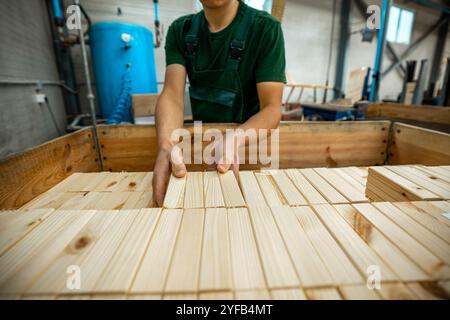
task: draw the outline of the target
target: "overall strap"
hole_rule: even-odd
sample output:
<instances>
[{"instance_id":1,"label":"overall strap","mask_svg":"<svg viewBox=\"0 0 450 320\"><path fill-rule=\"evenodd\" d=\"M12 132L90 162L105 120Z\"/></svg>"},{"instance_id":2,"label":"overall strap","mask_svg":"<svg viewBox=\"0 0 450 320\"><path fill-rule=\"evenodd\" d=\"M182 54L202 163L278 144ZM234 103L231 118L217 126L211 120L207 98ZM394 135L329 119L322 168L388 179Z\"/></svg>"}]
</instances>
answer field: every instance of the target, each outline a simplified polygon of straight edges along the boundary
<instances>
[{"instance_id":1,"label":"overall strap","mask_svg":"<svg viewBox=\"0 0 450 320\"><path fill-rule=\"evenodd\" d=\"M202 18L204 13L202 11L192 16L191 25L189 30L185 38L185 49L184 56L190 60L195 56L199 41L199 33L201 21Z\"/></svg>"},{"instance_id":2,"label":"overall strap","mask_svg":"<svg viewBox=\"0 0 450 320\"><path fill-rule=\"evenodd\" d=\"M253 21L254 16L257 11L249 6L245 8L244 16L238 27L238 29L234 38L230 44L229 55L226 68L232 71L237 71L243 50L245 49L245 44L248 33L249 30Z\"/></svg>"}]
</instances>

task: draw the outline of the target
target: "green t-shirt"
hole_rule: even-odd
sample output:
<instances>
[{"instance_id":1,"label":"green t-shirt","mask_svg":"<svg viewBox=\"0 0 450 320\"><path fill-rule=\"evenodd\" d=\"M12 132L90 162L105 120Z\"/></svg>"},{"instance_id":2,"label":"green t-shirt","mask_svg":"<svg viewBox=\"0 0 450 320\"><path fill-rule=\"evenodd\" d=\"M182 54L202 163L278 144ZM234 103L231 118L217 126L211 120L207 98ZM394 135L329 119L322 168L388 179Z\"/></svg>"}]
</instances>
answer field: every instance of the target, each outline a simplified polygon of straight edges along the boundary
<instances>
[{"instance_id":1,"label":"green t-shirt","mask_svg":"<svg viewBox=\"0 0 450 320\"><path fill-rule=\"evenodd\" d=\"M259 105L256 84L262 82L286 82L285 75L285 54L283 34L280 23L271 15L263 11L258 11L254 17L246 39L246 47L242 54L238 71L243 91L244 111L243 115L244 121L251 117L255 112L259 111ZM224 68L229 54L230 43L242 19L246 4L240 1L238 12L231 24L221 31L214 33L210 32L205 21L201 24L199 35L199 45L197 49L196 67L198 71ZM189 30L193 14L177 18L169 28L166 38L165 50L166 56L166 65L179 64L186 66L186 59L184 55L185 43L185 37Z\"/></svg>"}]
</instances>

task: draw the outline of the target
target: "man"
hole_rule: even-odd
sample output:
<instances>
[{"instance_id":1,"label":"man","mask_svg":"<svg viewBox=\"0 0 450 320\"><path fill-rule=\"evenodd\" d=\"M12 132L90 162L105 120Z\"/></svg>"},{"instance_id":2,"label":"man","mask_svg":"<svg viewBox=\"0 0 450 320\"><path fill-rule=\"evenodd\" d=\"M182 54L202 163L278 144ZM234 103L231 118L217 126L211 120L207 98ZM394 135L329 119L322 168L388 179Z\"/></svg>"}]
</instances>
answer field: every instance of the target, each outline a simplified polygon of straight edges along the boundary
<instances>
[{"instance_id":1,"label":"man","mask_svg":"<svg viewBox=\"0 0 450 320\"><path fill-rule=\"evenodd\" d=\"M164 87L156 107L156 122L158 142L158 154L154 169L153 187L156 204L162 206L171 171L178 178L186 176L186 168L181 159L175 160L171 155L175 142L170 139L172 132L176 129L183 127L184 111L184 98L186 75L189 79L189 90L193 116L194 120L200 120L206 123L217 122L232 122L240 124L239 128L245 131L249 129L273 129L278 127L281 117L281 105L285 76L285 62L284 41L280 23L268 13L254 9L237 0L201 0L204 10L199 13L182 17L173 22L168 31L165 48L166 52L166 70ZM217 163L217 170L222 173L232 169L236 174L239 165L234 156L226 157L226 161Z\"/></svg>"}]
</instances>

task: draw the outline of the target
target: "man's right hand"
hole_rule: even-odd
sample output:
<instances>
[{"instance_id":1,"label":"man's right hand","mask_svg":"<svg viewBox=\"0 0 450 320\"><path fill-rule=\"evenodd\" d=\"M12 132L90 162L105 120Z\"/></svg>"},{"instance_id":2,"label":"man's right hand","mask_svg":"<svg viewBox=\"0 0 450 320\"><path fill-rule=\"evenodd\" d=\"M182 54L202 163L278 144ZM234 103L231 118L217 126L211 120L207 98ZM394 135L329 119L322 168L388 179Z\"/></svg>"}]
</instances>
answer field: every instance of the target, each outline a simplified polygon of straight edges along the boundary
<instances>
[{"instance_id":1,"label":"man's right hand","mask_svg":"<svg viewBox=\"0 0 450 320\"><path fill-rule=\"evenodd\" d=\"M162 207L171 172L176 178L181 178L185 176L187 171L185 165L183 161L182 153L180 147L175 146L170 149L160 150L157 157L155 164L153 175L153 198L155 203L157 207Z\"/></svg>"}]
</instances>

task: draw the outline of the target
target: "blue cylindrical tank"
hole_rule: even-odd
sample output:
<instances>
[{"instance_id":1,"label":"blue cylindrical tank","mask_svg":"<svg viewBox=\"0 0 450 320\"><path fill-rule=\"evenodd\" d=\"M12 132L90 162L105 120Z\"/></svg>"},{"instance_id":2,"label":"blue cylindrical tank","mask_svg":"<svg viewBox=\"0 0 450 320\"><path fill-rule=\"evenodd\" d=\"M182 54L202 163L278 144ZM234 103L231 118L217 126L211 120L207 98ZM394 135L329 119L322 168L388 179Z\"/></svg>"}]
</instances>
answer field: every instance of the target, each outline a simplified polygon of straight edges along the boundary
<instances>
[{"instance_id":1,"label":"blue cylindrical tank","mask_svg":"<svg viewBox=\"0 0 450 320\"><path fill-rule=\"evenodd\" d=\"M120 120L132 122L130 108L131 103L130 94L136 94L157 93L157 84L154 53L153 35L150 30L142 26L127 23L109 22L100 22L93 25L90 34L90 44L98 99L102 116L106 118L114 117L115 111L118 106L124 108Z\"/></svg>"}]
</instances>

